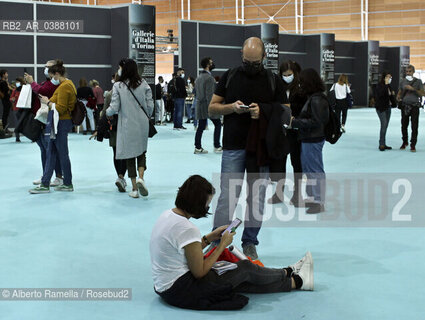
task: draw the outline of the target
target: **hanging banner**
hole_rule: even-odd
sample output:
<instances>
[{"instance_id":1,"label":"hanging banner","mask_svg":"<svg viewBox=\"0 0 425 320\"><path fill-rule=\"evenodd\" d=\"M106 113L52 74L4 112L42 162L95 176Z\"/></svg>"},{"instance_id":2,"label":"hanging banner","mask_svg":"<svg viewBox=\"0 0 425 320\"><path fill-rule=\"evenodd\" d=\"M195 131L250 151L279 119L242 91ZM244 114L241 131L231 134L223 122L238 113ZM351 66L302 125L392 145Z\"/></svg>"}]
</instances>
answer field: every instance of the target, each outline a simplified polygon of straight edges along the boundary
<instances>
[{"instance_id":1,"label":"hanging banner","mask_svg":"<svg viewBox=\"0 0 425 320\"><path fill-rule=\"evenodd\" d=\"M408 46L401 46L400 49L400 81L404 78L406 74L405 73L407 66L410 65L410 47Z\"/></svg>"},{"instance_id":2,"label":"hanging banner","mask_svg":"<svg viewBox=\"0 0 425 320\"><path fill-rule=\"evenodd\" d=\"M368 48L369 66L368 71L369 69L369 86L373 87L377 85L379 81L379 75L380 77L379 68L379 41L368 41Z\"/></svg>"},{"instance_id":3,"label":"hanging banner","mask_svg":"<svg viewBox=\"0 0 425 320\"><path fill-rule=\"evenodd\" d=\"M321 67L320 74L326 86L328 87L332 86L335 80L335 34L321 34Z\"/></svg>"},{"instance_id":4,"label":"hanging banner","mask_svg":"<svg viewBox=\"0 0 425 320\"><path fill-rule=\"evenodd\" d=\"M279 27L275 24L271 24L263 23L261 26L261 38L264 44L265 48L265 52L264 67L271 70L275 73L278 73L279 65Z\"/></svg>"},{"instance_id":5,"label":"hanging banner","mask_svg":"<svg viewBox=\"0 0 425 320\"><path fill-rule=\"evenodd\" d=\"M155 7L153 6L130 5L129 8L130 53L129 57L135 60L138 66L139 73L147 82L151 87L154 95L155 77Z\"/></svg>"}]
</instances>

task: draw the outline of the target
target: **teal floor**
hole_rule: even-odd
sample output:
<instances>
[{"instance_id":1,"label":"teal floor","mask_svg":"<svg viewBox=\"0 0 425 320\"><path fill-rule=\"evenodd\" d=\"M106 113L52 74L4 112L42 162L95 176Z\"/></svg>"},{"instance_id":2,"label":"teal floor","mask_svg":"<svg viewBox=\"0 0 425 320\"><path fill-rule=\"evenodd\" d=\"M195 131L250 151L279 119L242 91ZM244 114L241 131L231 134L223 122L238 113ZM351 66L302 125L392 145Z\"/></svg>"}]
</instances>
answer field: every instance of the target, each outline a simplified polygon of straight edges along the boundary
<instances>
[{"instance_id":1,"label":"teal floor","mask_svg":"<svg viewBox=\"0 0 425 320\"><path fill-rule=\"evenodd\" d=\"M202 312L182 310L164 304L154 292L150 269L149 240L152 228L158 216L165 210L172 207L178 186L191 174L200 174L211 180L220 170L220 155L212 153L212 127L204 133L203 147L211 152L206 155L193 155L194 129L188 125L188 131L173 131L169 125L159 128L159 134L149 141L146 181L150 194L147 199L132 199L116 190L112 154L107 141L101 143L88 140L88 136L70 134L69 143L75 192L40 195L30 195L31 182L40 176L41 169L38 146L25 139L19 145L12 139L0 140L0 288L132 288L133 296L131 301L0 301L0 319L40 319L44 320L71 319L210 319L214 316L218 319L418 319L424 319L425 309L425 234L423 226L408 224L409 228L370 226L352 227L345 221L342 227L308 227L281 224L280 226L267 225L260 231L258 251L261 261L267 266L276 267L285 266L297 260L309 249L312 253L315 265L315 291L275 294L249 295L251 301L243 310L232 312ZM375 110L350 110L347 123L347 132L336 145L326 145L324 150L325 168L329 174L359 173L363 176L393 173L401 178L414 175L424 181L425 146L424 115L421 110L417 153L397 150L401 143L400 132L400 112L394 109L387 135L387 143L395 150L378 152L379 122ZM413 214L424 214L422 197L418 196L409 204ZM211 229L212 217L195 221L203 233ZM239 229L234 241L239 247L241 233ZM423 195L424 189L415 188L413 192Z\"/></svg>"}]
</instances>

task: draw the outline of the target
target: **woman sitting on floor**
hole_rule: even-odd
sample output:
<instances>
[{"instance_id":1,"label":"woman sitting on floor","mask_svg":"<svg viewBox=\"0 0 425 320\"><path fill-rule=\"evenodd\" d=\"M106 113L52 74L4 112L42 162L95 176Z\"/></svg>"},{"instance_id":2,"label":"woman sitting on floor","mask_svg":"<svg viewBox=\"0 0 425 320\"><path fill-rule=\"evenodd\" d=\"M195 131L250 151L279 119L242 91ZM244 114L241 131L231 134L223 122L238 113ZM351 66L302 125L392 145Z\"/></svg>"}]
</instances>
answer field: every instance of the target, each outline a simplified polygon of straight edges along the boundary
<instances>
[{"instance_id":1,"label":"woman sitting on floor","mask_svg":"<svg viewBox=\"0 0 425 320\"><path fill-rule=\"evenodd\" d=\"M183 308L202 310L225 310L240 309L248 303L248 298L236 293L244 292L249 293L260 293L287 292L293 289L313 290L313 260L309 252L298 262L286 268L273 269L258 266L247 260L237 262L238 267L219 276L211 268L226 247L232 243L235 233L227 232L221 235L227 226L220 227L208 234L201 237L199 228L189 221L190 217L197 219L207 216L210 204L215 191L212 185L204 178L198 175L193 175L187 179L179 189L175 203L176 207L166 211L161 215L153 229L150 241L150 251L155 292L171 305ZM204 259L203 250L210 242L220 240L218 247L210 256Z\"/></svg>"}]
</instances>

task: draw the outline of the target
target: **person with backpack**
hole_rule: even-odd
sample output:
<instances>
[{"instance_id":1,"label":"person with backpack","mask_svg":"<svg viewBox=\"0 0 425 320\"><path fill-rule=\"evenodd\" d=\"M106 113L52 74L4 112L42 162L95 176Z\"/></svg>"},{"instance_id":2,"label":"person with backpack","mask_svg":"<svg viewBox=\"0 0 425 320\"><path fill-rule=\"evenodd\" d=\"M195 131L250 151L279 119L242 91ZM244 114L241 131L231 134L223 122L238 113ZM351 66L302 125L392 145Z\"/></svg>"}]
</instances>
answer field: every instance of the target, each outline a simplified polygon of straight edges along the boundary
<instances>
[{"instance_id":1,"label":"person with backpack","mask_svg":"<svg viewBox=\"0 0 425 320\"><path fill-rule=\"evenodd\" d=\"M305 202L305 206L308 208L306 212L310 214L324 212L324 208L326 185L326 177L324 169L322 152L326 137L326 126L329 121L329 104L326 97L323 92L325 91L325 86L323 81L315 70L310 68L302 71L300 74L300 88L308 95L308 99L297 118L292 117L290 127L299 131L298 135L301 142L301 155L302 171L307 177L307 195L312 198L310 202Z\"/></svg>"},{"instance_id":2,"label":"person with backpack","mask_svg":"<svg viewBox=\"0 0 425 320\"><path fill-rule=\"evenodd\" d=\"M383 71L380 81L377 85L375 89L375 105L376 111L380 121L380 130L379 149L380 151L391 150L392 148L386 145L386 141L385 138L389 122L391 115L391 109L392 103L395 103L395 94L390 85L392 80L392 76L389 72Z\"/></svg>"},{"instance_id":3,"label":"person with backpack","mask_svg":"<svg viewBox=\"0 0 425 320\"><path fill-rule=\"evenodd\" d=\"M307 96L300 90L299 81L299 73L301 72L301 68L298 63L290 60L286 60L281 63L279 70L279 74L283 82L285 95L287 99L287 103L290 107L292 116L298 117L304 105L307 100ZM298 130L287 130L286 135L289 144L291 163L294 173L294 190L290 203L296 207L299 207L303 205L303 201L301 191L302 175L301 152L301 143L298 138ZM287 154L281 162L280 173L271 175L272 181L279 181L286 178L286 172ZM284 183L282 183L282 189L277 189L273 196L267 202L273 204L283 202ZM276 176L276 180L272 177ZM279 183L277 188L280 188Z\"/></svg>"},{"instance_id":4,"label":"person with backpack","mask_svg":"<svg viewBox=\"0 0 425 320\"><path fill-rule=\"evenodd\" d=\"M347 114L349 106L347 99L348 95L351 94L350 85L349 87L348 78L344 73L339 76L338 82L332 86L331 91L334 90L336 100L335 111L341 123L341 128L342 132L345 132L345 126L347 118ZM342 113L342 118L340 117Z\"/></svg>"},{"instance_id":5,"label":"person with backpack","mask_svg":"<svg viewBox=\"0 0 425 320\"><path fill-rule=\"evenodd\" d=\"M112 91L112 99L109 107L106 111L106 114L111 121L113 119L113 115L118 114L118 120L116 143L116 159L126 159L128 175L132 183L132 190L128 195L133 198L139 198L139 193L143 196L148 196L148 190L144 180L144 174L147 168L146 163L146 155L148 142L149 122L150 118L148 115L152 114L154 107L154 103L151 89L145 80L141 78L138 72L137 65L135 61L131 59L122 59L119 64L119 68L118 72L119 80L115 82Z\"/></svg>"},{"instance_id":6,"label":"person with backpack","mask_svg":"<svg viewBox=\"0 0 425 320\"><path fill-rule=\"evenodd\" d=\"M400 87L397 96L397 100L400 101L401 107L401 124L402 138L403 142L400 148L403 151L408 145L408 129L410 118L412 123L410 147L411 152L416 152L416 147L418 131L419 113L419 109L421 106L421 102L422 96L425 96L424 86L421 81L413 76L415 72L415 68L413 65L409 65L406 69L406 76L400 83Z\"/></svg>"},{"instance_id":7,"label":"person with backpack","mask_svg":"<svg viewBox=\"0 0 425 320\"><path fill-rule=\"evenodd\" d=\"M46 126L45 134L51 139L48 145L45 170L39 186L29 191L31 194L50 193L49 183L55 167L57 157L59 157L61 166L61 170L63 174L63 184L55 187L55 191L65 191L70 192L74 191L72 181L71 164L68 149L68 133L71 131L73 124L71 120L71 114L75 105L77 91L73 82L65 77L66 71L62 60L55 60L55 64L49 68L49 75L54 82L59 82L59 85L50 99L44 95L39 95L41 103L46 104L49 109L48 120Z\"/></svg>"},{"instance_id":8,"label":"person with backpack","mask_svg":"<svg viewBox=\"0 0 425 320\"><path fill-rule=\"evenodd\" d=\"M265 193L267 185L254 186L255 179L259 176L268 182L268 167L263 165L259 166L259 170L250 173L247 163L247 150L249 141L248 136L252 126L257 126L260 122L260 104L284 103L284 94L282 82L271 71L264 68L263 61L265 57L264 43L258 37L251 37L244 41L242 52L242 66L226 71L220 79L210 103L208 111L210 115L224 115L221 173L220 184L221 191L214 217L214 229L231 221L242 187L236 186L236 192L231 191L230 183L236 180L243 181L245 172L249 173L247 180L249 190L247 200L248 205L245 224L242 239L242 246L244 254L255 260L259 258L255 247L259 244L258 235L263 221L255 217L262 217L264 208ZM251 158L255 167L256 163L255 153Z\"/></svg>"}]
</instances>

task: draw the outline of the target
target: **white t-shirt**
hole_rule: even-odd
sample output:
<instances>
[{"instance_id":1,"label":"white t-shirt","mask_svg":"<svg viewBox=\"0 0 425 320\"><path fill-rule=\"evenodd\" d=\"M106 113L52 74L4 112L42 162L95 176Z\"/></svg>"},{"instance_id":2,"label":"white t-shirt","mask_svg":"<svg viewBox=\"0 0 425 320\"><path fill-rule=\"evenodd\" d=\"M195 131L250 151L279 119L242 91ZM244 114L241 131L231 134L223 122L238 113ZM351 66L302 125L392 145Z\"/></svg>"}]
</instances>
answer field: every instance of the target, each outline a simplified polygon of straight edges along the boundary
<instances>
[{"instance_id":1,"label":"white t-shirt","mask_svg":"<svg viewBox=\"0 0 425 320\"><path fill-rule=\"evenodd\" d=\"M189 271L188 265L183 248L187 245L194 242L201 242L201 237L200 230L186 218L175 213L170 209L161 214L152 231L150 242L150 250L151 262L154 285L155 289L159 292L163 292L171 287L177 279Z\"/></svg>"},{"instance_id":2,"label":"white t-shirt","mask_svg":"<svg viewBox=\"0 0 425 320\"><path fill-rule=\"evenodd\" d=\"M342 99L346 99L347 95L347 93L351 93L351 91L349 87L345 84L343 85L339 85L341 84L338 83L334 84L334 87L336 99L340 100Z\"/></svg>"}]
</instances>

